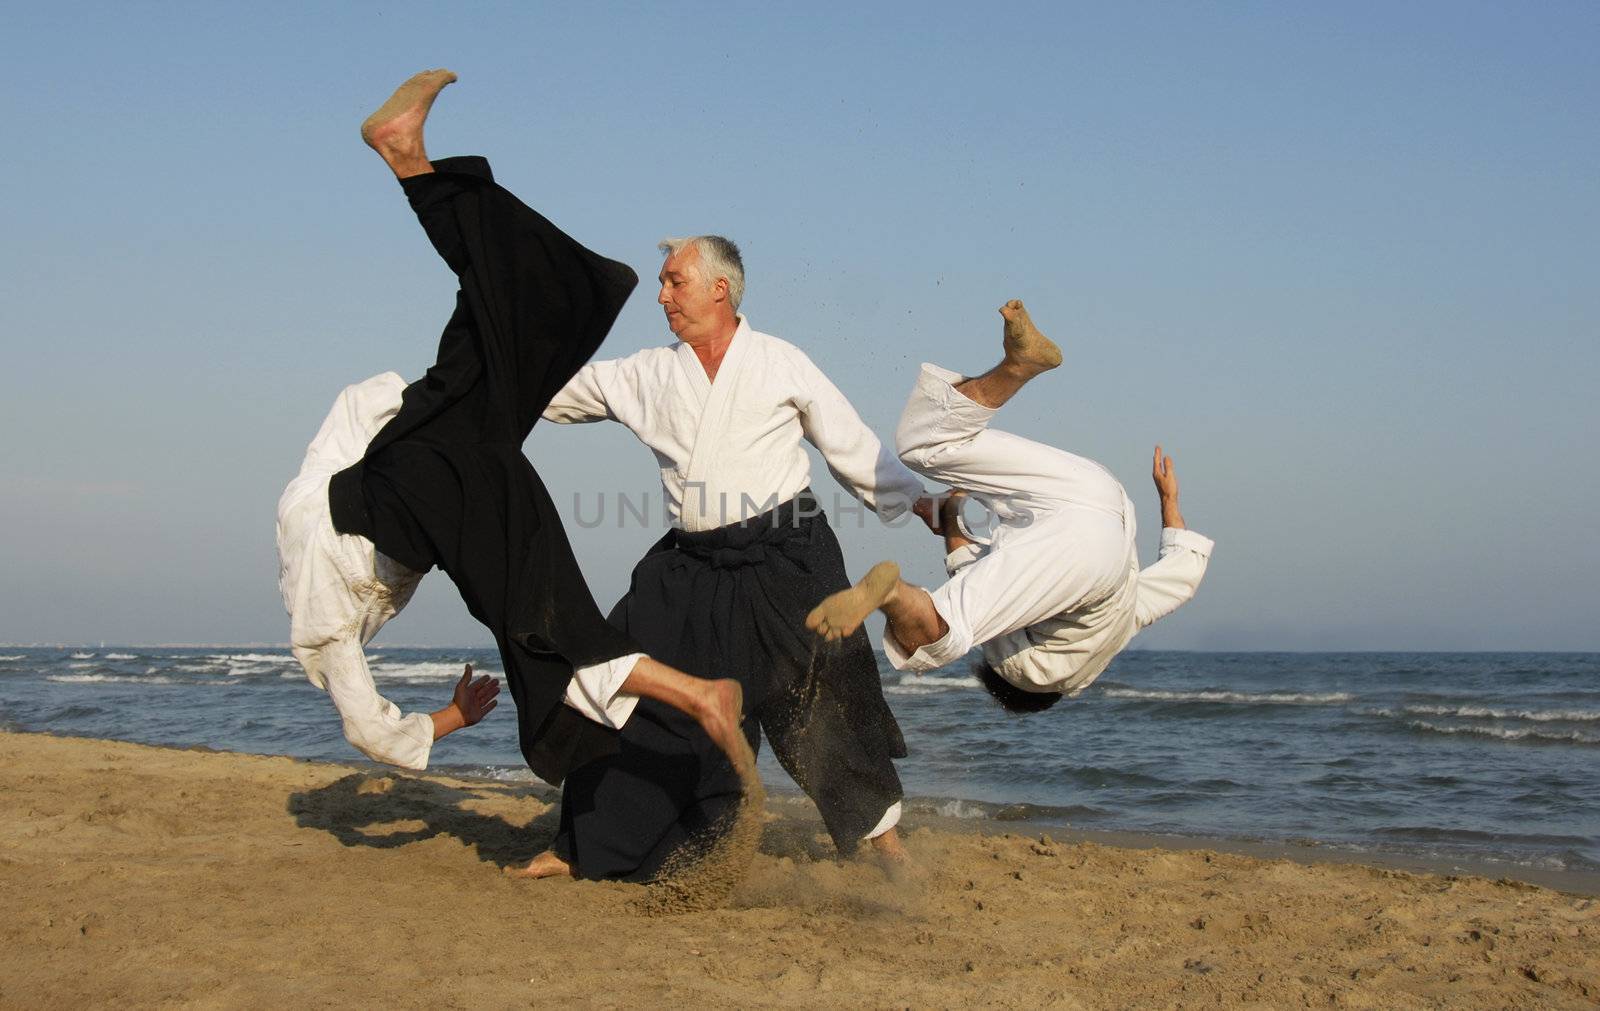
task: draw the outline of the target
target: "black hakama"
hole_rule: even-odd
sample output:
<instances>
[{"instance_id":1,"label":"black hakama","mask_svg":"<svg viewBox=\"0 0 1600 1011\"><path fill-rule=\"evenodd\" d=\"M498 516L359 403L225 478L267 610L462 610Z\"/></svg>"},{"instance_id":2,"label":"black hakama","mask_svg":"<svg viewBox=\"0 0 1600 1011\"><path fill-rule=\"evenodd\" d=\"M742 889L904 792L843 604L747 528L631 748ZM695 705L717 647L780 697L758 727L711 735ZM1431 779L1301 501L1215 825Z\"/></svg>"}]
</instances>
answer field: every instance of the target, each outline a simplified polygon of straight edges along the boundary
<instances>
[{"instance_id":1,"label":"black hakama","mask_svg":"<svg viewBox=\"0 0 1600 1011\"><path fill-rule=\"evenodd\" d=\"M401 185L435 249L461 280L456 308L441 337L436 364L404 391L401 410L374 438L362 460L333 477L329 491L332 519L338 532L366 536L385 555L421 573L436 565L453 579L470 613L494 633L516 708L522 753L535 775L558 784L575 765L618 749L618 735L559 703L575 669L641 651L627 635L605 621L586 586L551 497L520 448L549 401L597 350L638 279L631 268L588 251L495 182L484 158L437 160L434 172L402 180Z\"/></svg>"},{"instance_id":2,"label":"black hakama","mask_svg":"<svg viewBox=\"0 0 1600 1011\"><path fill-rule=\"evenodd\" d=\"M745 734L755 749L764 729L782 766L815 802L840 853L849 854L903 793L892 759L906 755L904 740L883 695L876 662L864 630L833 644L823 642L804 626L805 616L822 598L849 585L838 541L809 490L759 518L705 532L670 531L636 566L628 592L609 617L656 659L706 677L735 677L745 689ZM575 768L564 785L560 831L551 849L572 864L579 877L650 880L673 852L729 823L740 798L740 783L729 761L692 720L671 708L644 698L622 729L620 752Z\"/></svg>"}]
</instances>

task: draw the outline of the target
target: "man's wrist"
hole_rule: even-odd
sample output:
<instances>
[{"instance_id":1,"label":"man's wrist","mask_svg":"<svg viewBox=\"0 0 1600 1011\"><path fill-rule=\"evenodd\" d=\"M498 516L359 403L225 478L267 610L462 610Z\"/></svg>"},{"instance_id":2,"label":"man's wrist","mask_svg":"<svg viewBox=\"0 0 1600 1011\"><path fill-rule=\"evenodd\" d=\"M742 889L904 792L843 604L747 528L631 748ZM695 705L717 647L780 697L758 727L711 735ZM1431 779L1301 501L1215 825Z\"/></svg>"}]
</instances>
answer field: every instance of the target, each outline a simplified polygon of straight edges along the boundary
<instances>
[{"instance_id":1,"label":"man's wrist","mask_svg":"<svg viewBox=\"0 0 1600 1011\"><path fill-rule=\"evenodd\" d=\"M438 740L444 736L466 726L466 721L464 715L458 706L453 701L445 707L432 713L431 717L434 725L434 740Z\"/></svg>"}]
</instances>

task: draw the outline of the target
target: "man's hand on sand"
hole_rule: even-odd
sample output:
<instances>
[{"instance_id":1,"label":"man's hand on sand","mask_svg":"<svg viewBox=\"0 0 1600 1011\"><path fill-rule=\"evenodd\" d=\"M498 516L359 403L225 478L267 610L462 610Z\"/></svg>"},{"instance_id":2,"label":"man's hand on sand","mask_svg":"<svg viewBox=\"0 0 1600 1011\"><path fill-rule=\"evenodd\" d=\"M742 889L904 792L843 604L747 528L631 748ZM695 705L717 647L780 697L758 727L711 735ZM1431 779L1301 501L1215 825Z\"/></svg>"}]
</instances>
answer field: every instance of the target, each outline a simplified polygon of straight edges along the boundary
<instances>
[{"instance_id":1,"label":"man's hand on sand","mask_svg":"<svg viewBox=\"0 0 1600 1011\"><path fill-rule=\"evenodd\" d=\"M500 686L497 680L485 674L473 679L471 664L466 664L462 677L455 687L452 702L461 714L464 726L473 726L496 707Z\"/></svg>"}]
</instances>

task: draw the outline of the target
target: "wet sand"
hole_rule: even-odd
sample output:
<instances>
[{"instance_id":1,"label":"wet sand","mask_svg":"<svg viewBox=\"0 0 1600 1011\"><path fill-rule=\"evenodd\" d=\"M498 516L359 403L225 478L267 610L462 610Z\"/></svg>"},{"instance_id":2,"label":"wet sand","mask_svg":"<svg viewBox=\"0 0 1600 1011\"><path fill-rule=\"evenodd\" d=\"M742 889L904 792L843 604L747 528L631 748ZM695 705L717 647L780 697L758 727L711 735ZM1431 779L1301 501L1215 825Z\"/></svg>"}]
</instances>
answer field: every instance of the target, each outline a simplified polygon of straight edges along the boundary
<instances>
[{"instance_id":1,"label":"wet sand","mask_svg":"<svg viewBox=\"0 0 1600 1011\"><path fill-rule=\"evenodd\" d=\"M1135 848L1088 841L954 831L910 820L906 839L918 866L892 878L873 863L834 864L814 821L772 803L759 855L723 909L649 916L642 888L611 883L508 881L499 868L527 861L555 831L555 811L522 786L260 757L18 733L0 737L0 1006L331 1004L459 1007L640 1005L942 1007L981 1005L1109 1008L1130 1006L1593 1007L1600 1003L1600 899L1519 882L1179 848Z\"/></svg>"}]
</instances>

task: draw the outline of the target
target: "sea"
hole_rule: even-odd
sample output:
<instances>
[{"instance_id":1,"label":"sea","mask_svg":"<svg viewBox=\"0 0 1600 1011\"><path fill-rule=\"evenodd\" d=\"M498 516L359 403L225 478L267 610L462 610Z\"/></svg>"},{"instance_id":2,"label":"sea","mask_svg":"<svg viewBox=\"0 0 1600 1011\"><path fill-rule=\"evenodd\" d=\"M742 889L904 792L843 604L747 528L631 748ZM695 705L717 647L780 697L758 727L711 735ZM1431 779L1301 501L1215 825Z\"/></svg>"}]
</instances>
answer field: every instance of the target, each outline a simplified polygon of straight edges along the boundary
<instances>
[{"instance_id":1,"label":"sea","mask_svg":"<svg viewBox=\"0 0 1600 1011\"><path fill-rule=\"evenodd\" d=\"M1012 716L1001 711L962 668L921 676L896 672L879 656L884 691L902 726L911 754L899 764L910 813L1009 825L1312 846L1331 851L1413 858L1437 866L1456 862L1588 877L1600 870L1600 653L1233 653L1128 651L1086 692L1038 715ZM343 740L334 709L284 648L257 646L96 646L0 647L0 729L369 764ZM501 665L494 649L378 648L369 655L379 690L407 711L444 705L465 662L494 675ZM434 750L432 771L535 783L519 756L509 695L480 726L447 737ZM770 790L794 795L793 785L764 748L760 766Z\"/></svg>"}]
</instances>

